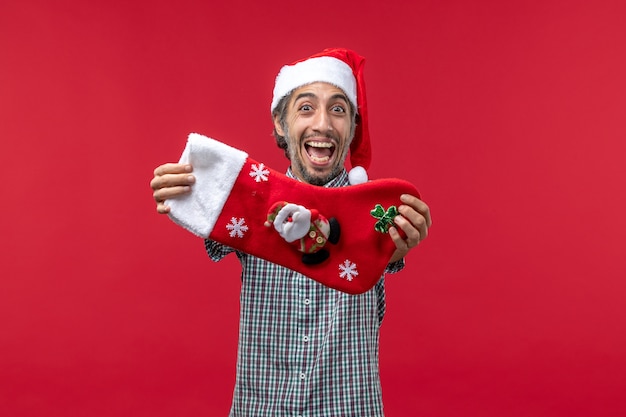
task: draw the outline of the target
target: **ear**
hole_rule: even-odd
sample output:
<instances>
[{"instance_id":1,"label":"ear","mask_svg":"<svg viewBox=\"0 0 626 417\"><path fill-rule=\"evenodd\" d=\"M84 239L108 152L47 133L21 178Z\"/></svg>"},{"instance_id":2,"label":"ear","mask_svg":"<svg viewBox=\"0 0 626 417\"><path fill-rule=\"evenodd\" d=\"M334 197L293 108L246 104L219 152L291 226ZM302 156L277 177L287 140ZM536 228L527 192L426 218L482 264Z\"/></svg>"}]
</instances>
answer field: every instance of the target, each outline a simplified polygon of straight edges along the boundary
<instances>
[{"instance_id":1,"label":"ear","mask_svg":"<svg viewBox=\"0 0 626 417\"><path fill-rule=\"evenodd\" d=\"M274 126L277 133L281 136L285 136L285 135L280 122L280 115L278 114L274 114L273 117Z\"/></svg>"}]
</instances>

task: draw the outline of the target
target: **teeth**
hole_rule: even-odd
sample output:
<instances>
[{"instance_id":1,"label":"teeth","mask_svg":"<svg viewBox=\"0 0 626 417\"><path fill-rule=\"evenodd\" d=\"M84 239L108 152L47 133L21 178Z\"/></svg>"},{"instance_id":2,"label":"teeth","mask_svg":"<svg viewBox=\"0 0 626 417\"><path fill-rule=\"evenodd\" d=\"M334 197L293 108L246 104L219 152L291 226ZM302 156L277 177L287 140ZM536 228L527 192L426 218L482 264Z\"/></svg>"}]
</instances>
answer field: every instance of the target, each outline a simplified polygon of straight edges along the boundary
<instances>
[{"instance_id":1,"label":"teeth","mask_svg":"<svg viewBox=\"0 0 626 417\"><path fill-rule=\"evenodd\" d=\"M315 147L320 148L332 148L333 146L333 144L328 142L307 142L307 146Z\"/></svg>"},{"instance_id":2,"label":"teeth","mask_svg":"<svg viewBox=\"0 0 626 417\"><path fill-rule=\"evenodd\" d=\"M310 159L314 161L319 163L323 163L327 162L330 158L328 156L321 158L310 155L309 154Z\"/></svg>"}]
</instances>

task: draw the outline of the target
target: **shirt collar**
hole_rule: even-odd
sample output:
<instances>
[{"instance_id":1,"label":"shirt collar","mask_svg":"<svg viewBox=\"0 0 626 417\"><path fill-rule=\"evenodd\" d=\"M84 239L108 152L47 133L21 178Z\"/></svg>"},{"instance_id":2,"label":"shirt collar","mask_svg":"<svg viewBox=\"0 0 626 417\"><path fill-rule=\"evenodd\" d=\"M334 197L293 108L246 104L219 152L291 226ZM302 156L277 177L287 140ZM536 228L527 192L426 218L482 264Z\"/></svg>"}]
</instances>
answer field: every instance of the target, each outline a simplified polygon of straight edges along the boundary
<instances>
[{"instance_id":1,"label":"shirt collar","mask_svg":"<svg viewBox=\"0 0 626 417\"><path fill-rule=\"evenodd\" d=\"M337 176L324 185L324 187L330 188L347 186L349 183L348 174L345 167ZM286 173L287 177L294 179L298 181L302 181L296 177L290 166Z\"/></svg>"}]
</instances>

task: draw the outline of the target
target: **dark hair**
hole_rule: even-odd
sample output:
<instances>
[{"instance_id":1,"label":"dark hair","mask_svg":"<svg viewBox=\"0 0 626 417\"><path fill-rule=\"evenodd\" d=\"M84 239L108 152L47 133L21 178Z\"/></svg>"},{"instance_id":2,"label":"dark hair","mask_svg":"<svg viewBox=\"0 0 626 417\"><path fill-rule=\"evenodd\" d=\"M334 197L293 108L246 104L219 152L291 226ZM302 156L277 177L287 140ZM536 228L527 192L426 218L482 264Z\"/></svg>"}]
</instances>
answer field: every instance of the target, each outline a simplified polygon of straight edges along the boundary
<instances>
[{"instance_id":1,"label":"dark hair","mask_svg":"<svg viewBox=\"0 0 626 417\"><path fill-rule=\"evenodd\" d=\"M291 91L290 93L280 99L272 113L272 118L279 116L279 123L285 131L286 123L285 121L286 117L286 107L292 95ZM277 146L284 151L286 157L289 159L288 149L288 145L285 137L279 134L274 125L273 133Z\"/></svg>"}]
</instances>

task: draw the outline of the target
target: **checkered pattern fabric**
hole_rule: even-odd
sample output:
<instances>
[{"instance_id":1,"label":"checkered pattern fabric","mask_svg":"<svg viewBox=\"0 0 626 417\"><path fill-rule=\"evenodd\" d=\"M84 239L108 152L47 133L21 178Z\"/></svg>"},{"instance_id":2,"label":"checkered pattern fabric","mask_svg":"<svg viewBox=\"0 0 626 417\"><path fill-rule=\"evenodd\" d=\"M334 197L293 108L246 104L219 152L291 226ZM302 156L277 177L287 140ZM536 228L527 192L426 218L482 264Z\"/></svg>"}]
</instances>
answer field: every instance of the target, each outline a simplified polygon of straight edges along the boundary
<instances>
[{"instance_id":1,"label":"checkered pattern fabric","mask_svg":"<svg viewBox=\"0 0 626 417\"><path fill-rule=\"evenodd\" d=\"M328 288L298 273L283 267L240 252L236 253L242 265L242 286L240 298L240 317L237 374L230 417L320 417L383 416L382 396L379 376L378 359L379 328L385 312L384 277L367 293L351 295ZM207 239L204 244L211 259L218 261L234 250ZM346 171L325 186L336 187L349 185ZM398 272L405 264L401 261L388 267L387 272ZM286 174L293 178L291 171Z\"/></svg>"}]
</instances>

